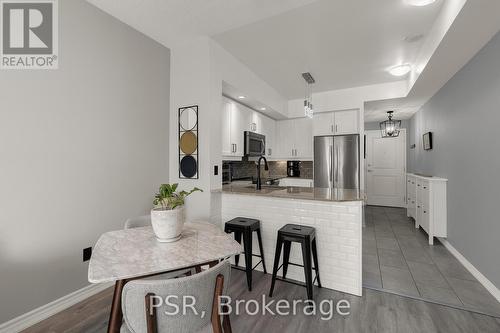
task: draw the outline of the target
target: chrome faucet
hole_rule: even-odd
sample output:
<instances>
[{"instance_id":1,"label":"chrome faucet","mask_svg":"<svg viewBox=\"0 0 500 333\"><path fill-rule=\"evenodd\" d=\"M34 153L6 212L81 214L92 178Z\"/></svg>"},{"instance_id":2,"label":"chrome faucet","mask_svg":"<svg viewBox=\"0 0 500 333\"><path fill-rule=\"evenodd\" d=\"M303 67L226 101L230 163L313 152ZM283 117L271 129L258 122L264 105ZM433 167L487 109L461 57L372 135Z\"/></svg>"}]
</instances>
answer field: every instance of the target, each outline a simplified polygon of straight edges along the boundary
<instances>
[{"instance_id":1,"label":"chrome faucet","mask_svg":"<svg viewBox=\"0 0 500 333\"><path fill-rule=\"evenodd\" d=\"M256 188L257 190L261 190L261 172L260 174L261 169L260 168L261 164L261 160L263 159L265 163L265 167L264 165L266 171L269 170L267 161L265 157L261 155L257 162L257 179Z\"/></svg>"}]
</instances>

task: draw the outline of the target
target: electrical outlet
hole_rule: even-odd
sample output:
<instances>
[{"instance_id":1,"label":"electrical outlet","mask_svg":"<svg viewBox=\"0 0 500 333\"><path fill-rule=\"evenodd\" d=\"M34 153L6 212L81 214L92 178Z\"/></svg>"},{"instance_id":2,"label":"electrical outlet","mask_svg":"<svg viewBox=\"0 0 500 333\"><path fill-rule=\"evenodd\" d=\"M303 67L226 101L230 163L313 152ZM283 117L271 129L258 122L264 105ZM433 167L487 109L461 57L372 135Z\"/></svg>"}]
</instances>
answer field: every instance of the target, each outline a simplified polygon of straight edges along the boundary
<instances>
[{"instance_id":1,"label":"electrical outlet","mask_svg":"<svg viewBox=\"0 0 500 333\"><path fill-rule=\"evenodd\" d=\"M218 174L218 165L215 165L214 168L214 175L217 176Z\"/></svg>"},{"instance_id":2,"label":"electrical outlet","mask_svg":"<svg viewBox=\"0 0 500 333\"><path fill-rule=\"evenodd\" d=\"M85 262L89 260L90 260L92 253L92 247L88 247L88 248L83 249L83 262Z\"/></svg>"}]
</instances>

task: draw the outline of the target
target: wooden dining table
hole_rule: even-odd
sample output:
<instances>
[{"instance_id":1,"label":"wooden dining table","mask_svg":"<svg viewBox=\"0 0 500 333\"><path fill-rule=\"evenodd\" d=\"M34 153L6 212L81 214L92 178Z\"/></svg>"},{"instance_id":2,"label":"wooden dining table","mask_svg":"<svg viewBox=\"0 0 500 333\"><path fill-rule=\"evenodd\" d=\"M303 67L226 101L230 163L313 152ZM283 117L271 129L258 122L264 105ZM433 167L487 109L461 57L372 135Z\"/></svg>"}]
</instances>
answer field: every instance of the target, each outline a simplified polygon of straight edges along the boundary
<instances>
[{"instance_id":1,"label":"wooden dining table","mask_svg":"<svg viewBox=\"0 0 500 333\"><path fill-rule=\"evenodd\" d=\"M242 246L229 235L223 232L219 226L205 222L192 222L185 223L180 240L170 243L162 243L157 240L151 226L113 231L107 232L100 236L94 248L88 270L88 282L93 283L105 283L114 282L115 286L108 326L108 332L116 333L120 331L123 317L121 303L121 296L124 285L131 280L138 279L168 272L173 272L205 265L214 266L220 261L243 252Z\"/></svg>"}]
</instances>

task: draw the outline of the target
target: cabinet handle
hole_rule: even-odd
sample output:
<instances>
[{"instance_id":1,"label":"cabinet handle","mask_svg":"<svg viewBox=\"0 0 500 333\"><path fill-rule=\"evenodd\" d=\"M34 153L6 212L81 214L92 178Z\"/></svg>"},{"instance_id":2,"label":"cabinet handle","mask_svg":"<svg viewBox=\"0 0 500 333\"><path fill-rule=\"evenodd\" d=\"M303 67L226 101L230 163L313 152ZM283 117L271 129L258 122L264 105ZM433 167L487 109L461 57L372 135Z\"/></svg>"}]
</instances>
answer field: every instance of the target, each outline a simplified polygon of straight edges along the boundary
<instances>
[{"instance_id":1,"label":"cabinet handle","mask_svg":"<svg viewBox=\"0 0 500 333\"><path fill-rule=\"evenodd\" d=\"M337 134L338 130L338 125L335 125L335 131Z\"/></svg>"},{"instance_id":2,"label":"cabinet handle","mask_svg":"<svg viewBox=\"0 0 500 333\"><path fill-rule=\"evenodd\" d=\"M424 210L423 212L424 214L428 212Z\"/></svg>"},{"instance_id":3,"label":"cabinet handle","mask_svg":"<svg viewBox=\"0 0 500 333\"><path fill-rule=\"evenodd\" d=\"M234 151L236 154L237 150L237 144L234 144Z\"/></svg>"},{"instance_id":4,"label":"cabinet handle","mask_svg":"<svg viewBox=\"0 0 500 333\"><path fill-rule=\"evenodd\" d=\"M332 134L334 131L334 127L335 126L331 125L331 130Z\"/></svg>"},{"instance_id":5,"label":"cabinet handle","mask_svg":"<svg viewBox=\"0 0 500 333\"><path fill-rule=\"evenodd\" d=\"M427 187L425 186L422 188L427 189Z\"/></svg>"},{"instance_id":6,"label":"cabinet handle","mask_svg":"<svg viewBox=\"0 0 500 333\"><path fill-rule=\"evenodd\" d=\"M270 157L272 153L272 149L270 148L268 148L268 154Z\"/></svg>"},{"instance_id":7,"label":"cabinet handle","mask_svg":"<svg viewBox=\"0 0 500 333\"><path fill-rule=\"evenodd\" d=\"M418 187L420 187L420 184L417 184Z\"/></svg>"}]
</instances>

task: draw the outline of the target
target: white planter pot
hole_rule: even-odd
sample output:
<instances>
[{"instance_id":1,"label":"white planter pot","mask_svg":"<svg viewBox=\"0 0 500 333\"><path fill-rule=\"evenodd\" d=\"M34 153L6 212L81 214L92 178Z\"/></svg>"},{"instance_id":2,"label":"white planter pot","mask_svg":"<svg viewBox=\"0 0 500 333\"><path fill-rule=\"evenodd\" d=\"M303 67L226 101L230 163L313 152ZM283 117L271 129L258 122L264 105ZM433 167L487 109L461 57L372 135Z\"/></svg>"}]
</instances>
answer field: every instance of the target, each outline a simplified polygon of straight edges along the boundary
<instances>
[{"instance_id":1,"label":"white planter pot","mask_svg":"<svg viewBox=\"0 0 500 333\"><path fill-rule=\"evenodd\" d=\"M185 208L183 205L172 210L164 210L156 208L151 210L151 221L154 232L159 242L174 242L180 239L185 220Z\"/></svg>"}]
</instances>

